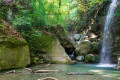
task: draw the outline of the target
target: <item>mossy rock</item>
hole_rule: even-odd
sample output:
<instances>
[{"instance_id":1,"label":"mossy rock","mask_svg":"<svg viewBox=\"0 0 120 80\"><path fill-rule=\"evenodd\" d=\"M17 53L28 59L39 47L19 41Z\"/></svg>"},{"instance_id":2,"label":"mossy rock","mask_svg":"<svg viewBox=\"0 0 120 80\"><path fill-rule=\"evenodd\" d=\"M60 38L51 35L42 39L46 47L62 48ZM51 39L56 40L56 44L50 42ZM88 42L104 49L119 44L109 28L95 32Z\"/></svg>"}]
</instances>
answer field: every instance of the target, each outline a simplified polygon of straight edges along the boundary
<instances>
[{"instance_id":1,"label":"mossy rock","mask_svg":"<svg viewBox=\"0 0 120 80\"><path fill-rule=\"evenodd\" d=\"M85 62L88 63L92 62L95 63L99 62L99 56L98 55L88 54L85 56Z\"/></svg>"},{"instance_id":2,"label":"mossy rock","mask_svg":"<svg viewBox=\"0 0 120 80\"><path fill-rule=\"evenodd\" d=\"M30 42L31 48L31 50L35 52L33 53L37 53L42 54L42 57L45 62L60 63L72 63L71 59L69 57L66 53L64 49L61 45L58 39L56 38L58 37L56 37L52 34L48 32L44 31L40 31L39 33L35 34L32 35L29 44ZM41 34L38 36L36 35Z\"/></svg>"},{"instance_id":3,"label":"mossy rock","mask_svg":"<svg viewBox=\"0 0 120 80\"><path fill-rule=\"evenodd\" d=\"M30 61L29 48L27 44L25 45L26 44L22 45L19 43L22 43L20 40L18 45L18 43L12 42L5 40L7 41L0 42L0 67L1 69L0 70L3 69L1 70L5 69L18 68L28 66L26 65L30 64Z\"/></svg>"},{"instance_id":4,"label":"mossy rock","mask_svg":"<svg viewBox=\"0 0 120 80\"><path fill-rule=\"evenodd\" d=\"M22 38L20 34L13 29L11 25L10 28L7 24L7 22L4 28L1 28L0 26L0 70L9 69L18 68L25 67L30 64L30 58L29 47L25 39ZM11 32L11 34L7 34L9 33Z\"/></svg>"},{"instance_id":5,"label":"mossy rock","mask_svg":"<svg viewBox=\"0 0 120 80\"><path fill-rule=\"evenodd\" d=\"M85 55L91 52L92 46L90 41L84 41L80 42L80 43L76 49L75 52L78 56Z\"/></svg>"}]
</instances>

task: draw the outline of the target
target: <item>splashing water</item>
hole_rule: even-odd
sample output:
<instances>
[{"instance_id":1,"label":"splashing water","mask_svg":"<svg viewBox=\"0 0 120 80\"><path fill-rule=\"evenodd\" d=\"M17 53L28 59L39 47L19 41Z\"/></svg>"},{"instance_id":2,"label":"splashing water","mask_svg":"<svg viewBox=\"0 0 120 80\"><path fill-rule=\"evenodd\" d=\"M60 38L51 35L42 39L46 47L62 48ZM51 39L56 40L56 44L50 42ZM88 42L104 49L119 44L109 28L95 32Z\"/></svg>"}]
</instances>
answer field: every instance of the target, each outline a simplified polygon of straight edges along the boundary
<instances>
[{"instance_id":1,"label":"splashing water","mask_svg":"<svg viewBox=\"0 0 120 80\"><path fill-rule=\"evenodd\" d=\"M106 21L105 22L104 32L103 35L104 33L103 40L103 41L101 53L101 57L100 64L111 64L111 47L112 41L111 37L112 39L111 34L111 28L112 22L116 7L117 3L117 0L112 0L111 5L110 3L109 9L107 13Z\"/></svg>"}]
</instances>

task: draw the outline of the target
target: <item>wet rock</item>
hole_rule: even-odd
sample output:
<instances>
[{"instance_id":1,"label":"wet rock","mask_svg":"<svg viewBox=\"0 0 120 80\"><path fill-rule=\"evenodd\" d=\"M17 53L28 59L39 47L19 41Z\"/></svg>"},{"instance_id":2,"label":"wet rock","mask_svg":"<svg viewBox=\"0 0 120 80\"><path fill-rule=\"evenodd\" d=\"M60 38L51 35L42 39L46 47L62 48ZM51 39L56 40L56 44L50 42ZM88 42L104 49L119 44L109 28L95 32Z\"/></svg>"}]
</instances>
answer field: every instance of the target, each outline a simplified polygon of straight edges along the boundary
<instances>
[{"instance_id":1,"label":"wet rock","mask_svg":"<svg viewBox=\"0 0 120 80\"><path fill-rule=\"evenodd\" d=\"M120 70L120 64L117 64L115 68L115 69Z\"/></svg>"},{"instance_id":2,"label":"wet rock","mask_svg":"<svg viewBox=\"0 0 120 80\"><path fill-rule=\"evenodd\" d=\"M84 55L88 54L91 50L92 46L91 47L91 42L89 41L84 41L80 42L80 43L76 49L75 52L78 56Z\"/></svg>"},{"instance_id":3,"label":"wet rock","mask_svg":"<svg viewBox=\"0 0 120 80\"><path fill-rule=\"evenodd\" d=\"M85 60L84 59L84 56L78 56L77 55L76 60L81 61Z\"/></svg>"},{"instance_id":4,"label":"wet rock","mask_svg":"<svg viewBox=\"0 0 120 80\"><path fill-rule=\"evenodd\" d=\"M112 62L118 63L116 62L118 62L118 58L120 55L120 51L115 51L117 52L113 52L112 57Z\"/></svg>"},{"instance_id":5,"label":"wet rock","mask_svg":"<svg viewBox=\"0 0 120 80\"><path fill-rule=\"evenodd\" d=\"M99 60L99 56L97 55L91 54L87 54L85 57L85 61L86 63L93 62L98 62Z\"/></svg>"},{"instance_id":6,"label":"wet rock","mask_svg":"<svg viewBox=\"0 0 120 80\"><path fill-rule=\"evenodd\" d=\"M101 44L98 42L92 42L92 47L91 52L94 54L98 54L101 48Z\"/></svg>"}]
</instances>

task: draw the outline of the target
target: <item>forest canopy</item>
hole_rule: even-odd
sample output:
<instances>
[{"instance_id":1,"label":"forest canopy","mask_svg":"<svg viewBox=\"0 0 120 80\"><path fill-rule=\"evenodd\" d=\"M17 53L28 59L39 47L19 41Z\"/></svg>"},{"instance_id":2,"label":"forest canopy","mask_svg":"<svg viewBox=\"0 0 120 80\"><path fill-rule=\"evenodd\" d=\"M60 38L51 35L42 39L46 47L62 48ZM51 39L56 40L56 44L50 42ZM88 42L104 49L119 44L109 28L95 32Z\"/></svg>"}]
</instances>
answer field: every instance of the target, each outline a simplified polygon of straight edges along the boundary
<instances>
[{"instance_id":1,"label":"forest canopy","mask_svg":"<svg viewBox=\"0 0 120 80\"><path fill-rule=\"evenodd\" d=\"M15 16L12 22L14 26L23 26L25 25L27 27L33 27L48 26L52 26L61 25L62 27L66 27L66 28L71 25L73 24L77 27L79 27L83 26L83 24L87 23L85 22L88 18L87 16L91 14L94 14L96 9L98 9L103 2L103 0L31 0L27 2L31 4L28 4L27 6L20 4L15 7L18 11L14 16ZM10 15L10 11L9 13L8 17ZM34 24L34 25L31 24L35 23Z\"/></svg>"}]
</instances>

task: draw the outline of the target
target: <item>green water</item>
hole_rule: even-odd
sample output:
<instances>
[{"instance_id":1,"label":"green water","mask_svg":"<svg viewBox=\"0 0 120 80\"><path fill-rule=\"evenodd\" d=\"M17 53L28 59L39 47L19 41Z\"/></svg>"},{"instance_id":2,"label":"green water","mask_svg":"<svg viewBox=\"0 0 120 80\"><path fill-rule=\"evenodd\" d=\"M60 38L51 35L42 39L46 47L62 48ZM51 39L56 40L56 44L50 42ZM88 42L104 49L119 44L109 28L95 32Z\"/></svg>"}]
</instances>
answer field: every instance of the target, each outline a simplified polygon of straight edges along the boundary
<instances>
[{"instance_id":1,"label":"green water","mask_svg":"<svg viewBox=\"0 0 120 80\"><path fill-rule=\"evenodd\" d=\"M43 69L47 70L45 69L52 70L59 70L63 72L57 73L46 74L38 73L30 73L24 69L18 69L17 72L23 72L21 73L14 74L0 75L0 80L37 80L41 78L52 77L54 77L58 79L59 80L120 80L120 71L114 70L112 66L111 68L96 67L96 65L92 64L82 64L78 63L78 64L69 65L63 64L49 64L51 65L47 68L45 68L45 66L46 64L39 65L30 67L32 70L38 70ZM71 72L76 72L85 73L87 72L95 74L93 75L68 75L66 74Z\"/></svg>"}]
</instances>

